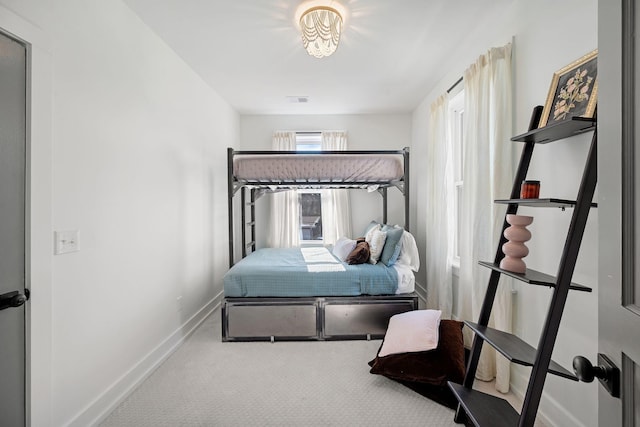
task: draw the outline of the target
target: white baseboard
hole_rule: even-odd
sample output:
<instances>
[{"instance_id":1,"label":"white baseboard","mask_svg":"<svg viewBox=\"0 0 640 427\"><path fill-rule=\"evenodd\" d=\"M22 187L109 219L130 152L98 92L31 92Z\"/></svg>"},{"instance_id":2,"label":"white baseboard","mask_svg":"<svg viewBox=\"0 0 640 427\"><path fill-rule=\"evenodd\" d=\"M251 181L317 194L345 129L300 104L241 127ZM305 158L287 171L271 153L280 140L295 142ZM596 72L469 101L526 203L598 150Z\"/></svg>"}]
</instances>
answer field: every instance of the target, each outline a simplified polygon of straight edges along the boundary
<instances>
[{"instance_id":1,"label":"white baseboard","mask_svg":"<svg viewBox=\"0 0 640 427\"><path fill-rule=\"evenodd\" d=\"M547 409L538 411L536 419L540 421L546 426L584 426L584 424L562 406L554 399L543 393L541 401ZM521 402L523 401L530 376L515 372L512 368L511 374L510 391Z\"/></svg>"},{"instance_id":2,"label":"white baseboard","mask_svg":"<svg viewBox=\"0 0 640 427\"><path fill-rule=\"evenodd\" d=\"M419 299L422 300L425 305L426 305L427 299L427 292L426 288L416 281L415 284L415 290L418 295Z\"/></svg>"},{"instance_id":3,"label":"white baseboard","mask_svg":"<svg viewBox=\"0 0 640 427\"><path fill-rule=\"evenodd\" d=\"M117 380L106 390L70 421L67 425L71 427L95 426L101 422L141 384L172 354L177 350L180 346L209 315L220 306L223 295L222 291L207 303L181 326Z\"/></svg>"}]
</instances>

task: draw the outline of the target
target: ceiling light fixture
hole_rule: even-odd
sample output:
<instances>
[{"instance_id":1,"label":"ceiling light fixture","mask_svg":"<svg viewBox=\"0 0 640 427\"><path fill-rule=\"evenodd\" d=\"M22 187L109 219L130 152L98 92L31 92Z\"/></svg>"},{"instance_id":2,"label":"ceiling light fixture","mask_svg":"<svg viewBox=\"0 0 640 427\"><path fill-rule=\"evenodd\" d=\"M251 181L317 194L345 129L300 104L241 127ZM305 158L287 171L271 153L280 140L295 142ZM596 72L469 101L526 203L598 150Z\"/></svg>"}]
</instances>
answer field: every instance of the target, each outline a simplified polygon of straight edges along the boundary
<instances>
[{"instance_id":1,"label":"ceiling light fixture","mask_svg":"<svg viewBox=\"0 0 640 427\"><path fill-rule=\"evenodd\" d=\"M326 6L316 6L305 11L300 18L300 23L303 45L309 54L317 58L327 57L334 53L338 46L342 29L343 20L341 15L336 9Z\"/></svg>"}]
</instances>

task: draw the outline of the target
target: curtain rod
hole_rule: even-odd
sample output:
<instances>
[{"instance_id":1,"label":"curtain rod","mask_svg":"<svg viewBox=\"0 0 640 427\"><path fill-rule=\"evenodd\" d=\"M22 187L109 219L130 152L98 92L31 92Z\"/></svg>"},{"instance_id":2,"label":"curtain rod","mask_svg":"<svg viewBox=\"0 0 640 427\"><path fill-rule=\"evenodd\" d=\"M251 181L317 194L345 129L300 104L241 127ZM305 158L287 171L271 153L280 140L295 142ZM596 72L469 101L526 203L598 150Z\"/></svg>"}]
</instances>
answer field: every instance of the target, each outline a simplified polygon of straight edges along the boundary
<instances>
[{"instance_id":1,"label":"curtain rod","mask_svg":"<svg viewBox=\"0 0 640 427\"><path fill-rule=\"evenodd\" d=\"M447 91L447 93L450 93L457 85L463 81L463 77L460 77Z\"/></svg>"}]
</instances>

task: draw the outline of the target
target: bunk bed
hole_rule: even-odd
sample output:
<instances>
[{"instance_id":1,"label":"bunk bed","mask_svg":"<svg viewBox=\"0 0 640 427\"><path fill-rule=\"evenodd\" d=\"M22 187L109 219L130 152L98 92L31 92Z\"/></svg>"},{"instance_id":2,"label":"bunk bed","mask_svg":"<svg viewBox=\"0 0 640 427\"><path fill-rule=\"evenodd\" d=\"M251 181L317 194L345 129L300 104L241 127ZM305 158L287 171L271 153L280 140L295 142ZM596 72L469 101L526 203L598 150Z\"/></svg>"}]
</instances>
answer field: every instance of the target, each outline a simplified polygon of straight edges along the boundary
<instances>
[{"instance_id":1,"label":"bunk bed","mask_svg":"<svg viewBox=\"0 0 640 427\"><path fill-rule=\"evenodd\" d=\"M229 270L224 279L225 294L222 303L222 341L371 339L383 338L390 316L418 308L418 298L412 287L402 286L414 276L409 267L400 263L393 265L376 264L349 265L336 258L328 248L265 248L256 250L256 221L255 208L257 200L265 194L302 188L331 189L349 189L358 188L377 191L382 197L382 223L387 224L387 191L395 187L404 197L404 229L409 231L409 149L364 151L237 151L228 147ZM241 244L242 259L236 263L234 199L240 192Z\"/></svg>"}]
</instances>

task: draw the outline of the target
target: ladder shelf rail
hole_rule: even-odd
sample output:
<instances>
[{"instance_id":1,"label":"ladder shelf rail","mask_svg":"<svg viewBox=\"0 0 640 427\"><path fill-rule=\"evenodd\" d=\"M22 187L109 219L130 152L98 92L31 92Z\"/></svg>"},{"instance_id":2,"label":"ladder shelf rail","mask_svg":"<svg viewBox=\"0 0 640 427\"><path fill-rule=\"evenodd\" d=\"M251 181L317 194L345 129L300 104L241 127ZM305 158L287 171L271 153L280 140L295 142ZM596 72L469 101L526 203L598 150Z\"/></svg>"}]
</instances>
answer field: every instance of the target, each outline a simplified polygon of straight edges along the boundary
<instances>
[{"instance_id":1,"label":"ladder shelf rail","mask_svg":"<svg viewBox=\"0 0 640 427\"><path fill-rule=\"evenodd\" d=\"M550 359L553 351L569 290L591 292L590 288L571 282L590 209L598 206L592 202L597 182L597 131L594 119L575 118L536 130L535 109L528 132L511 140L525 142L509 199L494 202L508 204L506 214L516 214L518 206L574 208L556 277L528 269L523 275L501 269L499 265L504 256L502 246L506 241L504 230L509 226L505 217L494 262L479 262L492 270L477 323L465 322L466 326L475 332L463 384L448 383L459 403L454 420L459 423L469 420L475 425L493 425L485 415L496 412L505 414L509 422L505 425L533 426L538 409L547 373L551 373L575 381L574 375ZM525 180L535 144L563 139L593 130L592 139L576 201L557 199L525 200L519 198L520 183ZM551 286L553 293L537 347L533 347L511 334L489 328L488 324L501 274L535 285ZM528 385L520 413L505 413L505 407L501 400L484 397L481 393L472 389L484 341L513 362L532 367Z\"/></svg>"}]
</instances>

